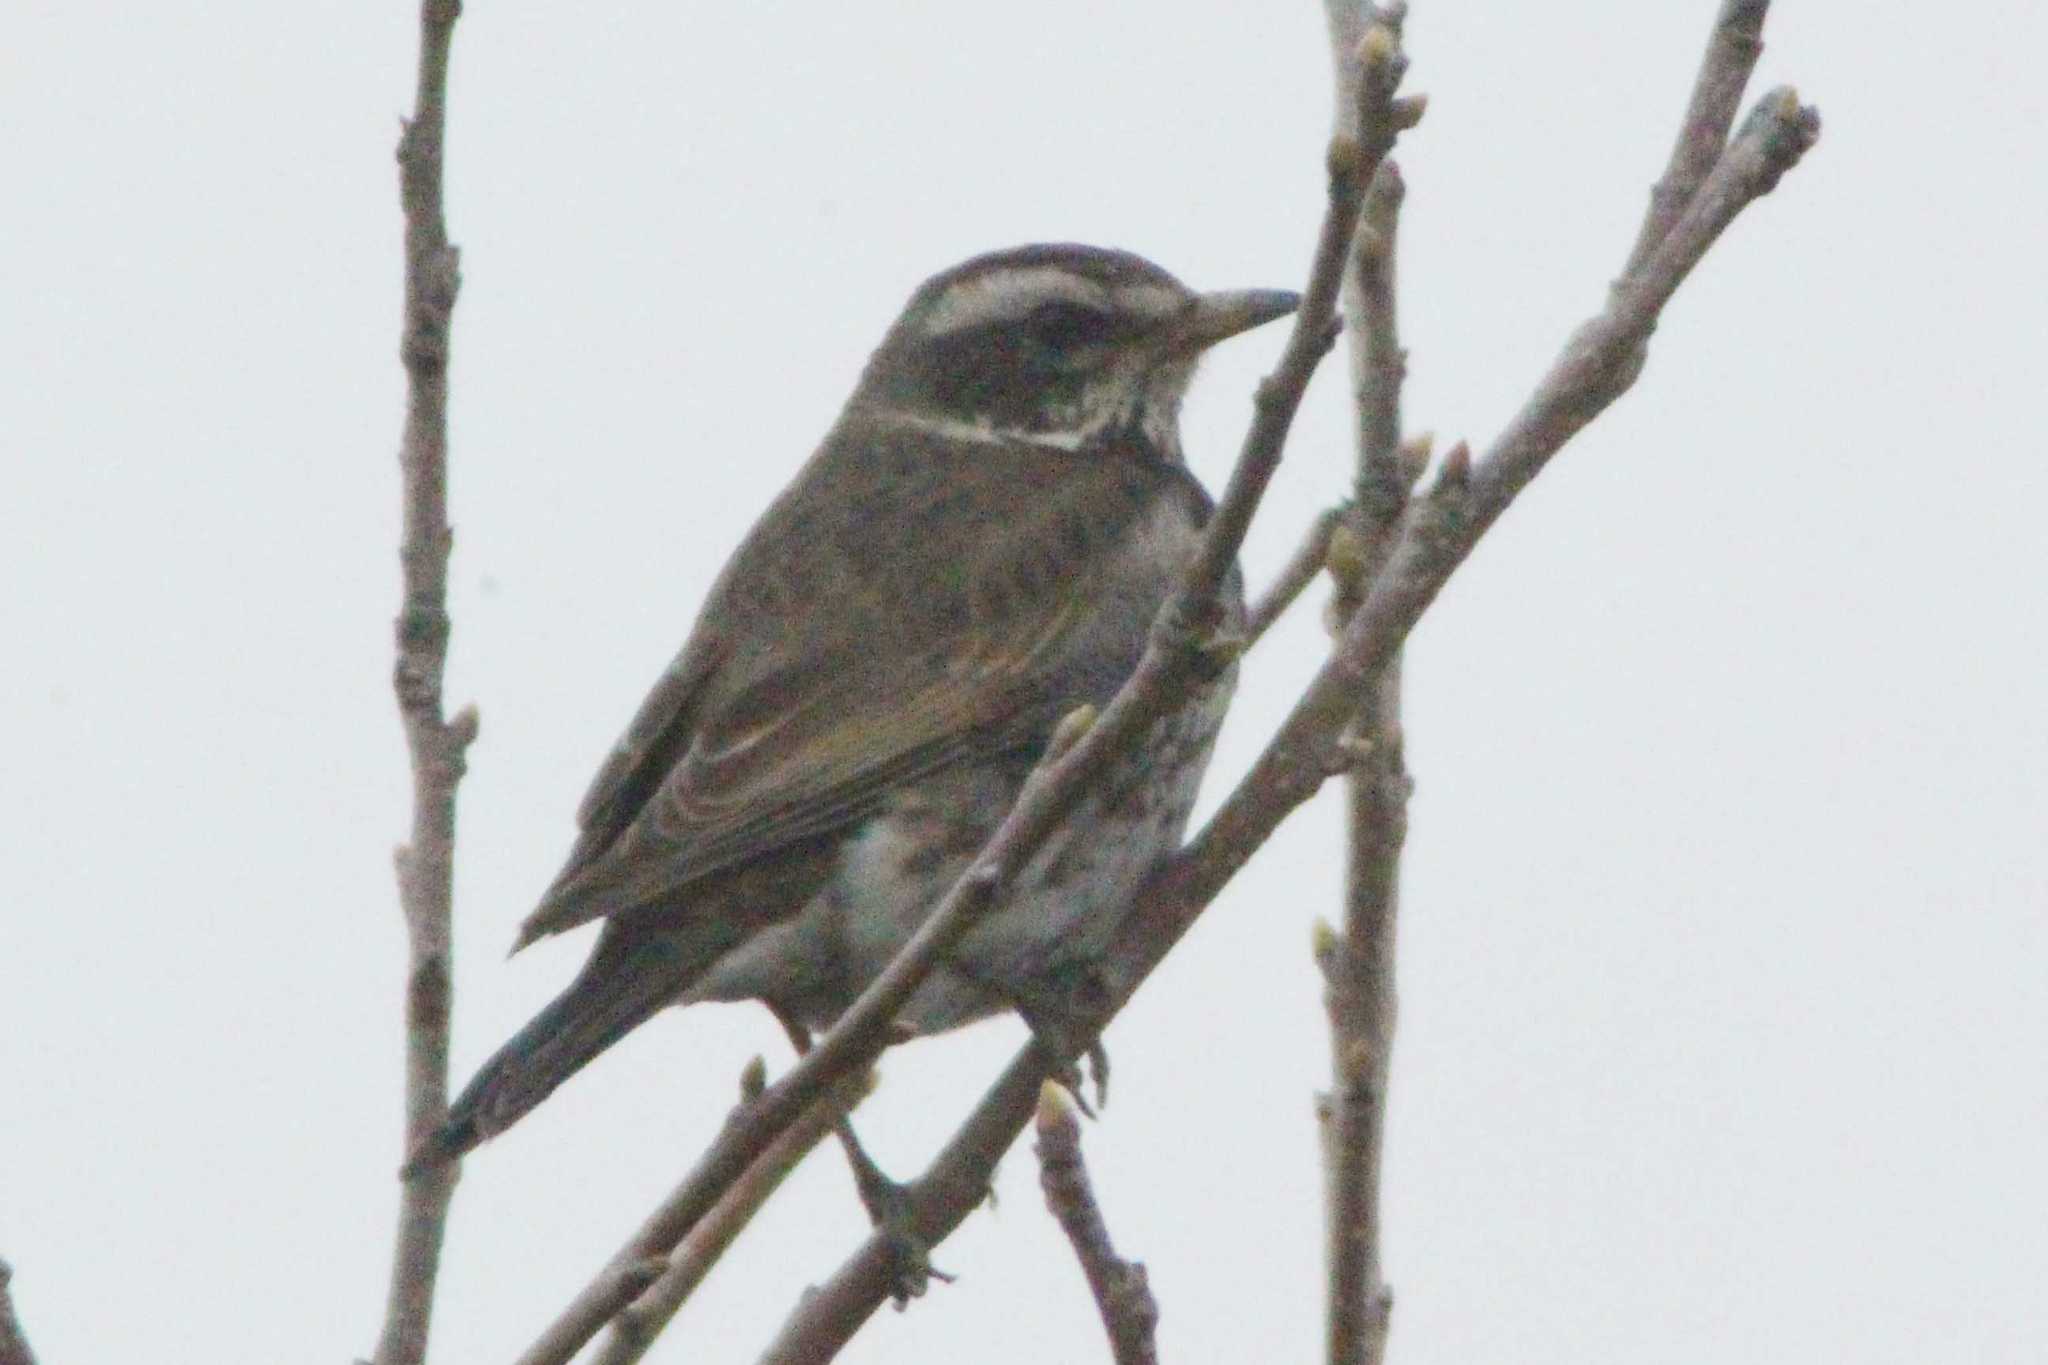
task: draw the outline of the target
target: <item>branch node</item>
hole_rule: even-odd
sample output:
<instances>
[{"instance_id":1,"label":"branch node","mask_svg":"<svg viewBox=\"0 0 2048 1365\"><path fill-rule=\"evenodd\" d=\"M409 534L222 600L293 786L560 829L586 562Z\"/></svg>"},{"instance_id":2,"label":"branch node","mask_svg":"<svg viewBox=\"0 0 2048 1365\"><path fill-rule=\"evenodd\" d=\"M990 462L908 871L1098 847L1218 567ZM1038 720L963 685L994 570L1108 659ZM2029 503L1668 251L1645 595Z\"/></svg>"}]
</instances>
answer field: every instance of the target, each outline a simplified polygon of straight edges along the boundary
<instances>
[{"instance_id":1,"label":"branch node","mask_svg":"<svg viewBox=\"0 0 2048 1365\"><path fill-rule=\"evenodd\" d=\"M1751 113L1738 137L1738 141L1755 138L1760 141L1764 153L1755 189L1757 196L1771 192L1780 180L1817 142L1821 131L1821 116L1816 108L1801 105L1795 87L1785 86L1770 91Z\"/></svg>"},{"instance_id":2,"label":"branch node","mask_svg":"<svg viewBox=\"0 0 2048 1365\"><path fill-rule=\"evenodd\" d=\"M1067 712L1056 725L1049 740L1041 764L1050 764L1058 761L1092 730L1099 716L1098 708L1087 702Z\"/></svg>"},{"instance_id":3,"label":"branch node","mask_svg":"<svg viewBox=\"0 0 2048 1365\"><path fill-rule=\"evenodd\" d=\"M444 740L451 748L452 756L459 758L467 748L475 742L480 732L480 715L474 703L463 706L450 720L444 730Z\"/></svg>"},{"instance_id":4,"label":"branch node","mask_svg":"<svg viewBox=\"0 0 2048 1365\"><path fill-rule=\"evenodd\" d=\"M1035 1126L1041 1137L1068 1130L1078 1136L1078 1110L1076 1097L1056 1079L1048 1078L1042 1084L1035 1114Z\"/></svg>"},{"instance_id":5,"label":"branch node","mask_svg":"<svg viewBox=\"0 0 2048 1365\"><path fill-rule=\"evenodd\" d=\"M1348 727L1331 742L1327 773L1331 776L1354 772L1363 767L1381 752L1382 746L1376 738Z\"/></svg>"},{"instance_id":6,"label":"branch node","mask_svg":"<svg viewBox=\"0 0 2048 1365\"><path fill-rule=\"evenodd\" d=\"M1198 682L1212 681L1237 662L1251 644L1249 634L1225 627L1220 608L1214 600L1191 600L1183 594L1156 617L1151 632L1151 645L1170 657L1178 657Z\"/></svg>"},{"instance_id":7,"label":"branch node","mask_svg":"<svg viewBox=\"0 0 2048 1365\"><path fill-rule=\"evenodd\" d=\"M1358 139L1347 134L1340 134L1331 138L1326 151L1326 169L1335 194L1336 187L1356 177L1364 157L1364 151Z\"/></svg>"},{"instance_id":8,"label":"branch node","mask_svg":"<svg viewBox=\"0 0 2048 1365\"><path fill-rule=\"evenodd\" d=\"M1342 935L1326 918L1318 917L1312 925L1311 941L1312 957L1327 981L1338 968L1345 945Z\"/></svg>"},{"instance_id":9,"label":"branch node","mask_svg":"<svg viewBox=\"0 0 2048 1365\"><path fill-rule=\"evenodd\" d=\"M1441 466L1433 495L1445 493L1461 497L1469 486L1471 470L1471 457L1469 445L1461 439L1446 454Z\"/></svg>"},{"instance_id":10,"label":"branch node","mask_svg":"<svg viewBox=\"0 0 2048 1365\"><path fill-rule=\"evenodd\" d=\"M767 1083L767 1070L765 1060L760 1054L755 1054L743 1068L739 1081L740 1103L743 1108L757 1099L765 1091Z\"/></svg>"},{"instance_id":11,"label":"branch node","mask_svg":"<svg viewBox=\"0 0 2048 1365\"><path fill-rule=\"evenodd\" d=\"M1067 1237L1095 1299L1117 1365L1157 1365L1155 1334L1159 1313L1142 1264L1123 1260L1115 1251L1089 1179L1081 1149L1076 1097L1050 1078L1041 1085L1034 1113L1041 1184L1048 1208Z\"/></svg>"},{"instance_id":12,"label":"branch node","mask_svg":"<svg viewBox=\"0 0 2048 1365\"><path fill-rule=\"evenodd\" d=\"M1384 20L1368 25L1355 50L1355 57L1367 71L1390 64L1398 48L1398 36Z\"/></svg>"},{"instance_id":13,"label":"branch node","mask_svg":"<svg viewBox=\"0 0 2048 1365\"><path fill-rule=\"evenodd\" d=\"M1365 585L1364 578L1371 565L1364 539L1347 518L1338 523L1330 535L1323 565L1341 593L1355 597Z\"/></svg>"},{"instance_id":14,"label":"branch node","mask_svg":"<svg viewBox=\"0 0 2048 1365\"><path fill-rule=\"evenodd\" d=\"M1343 334L1347 324L1341 315L1332 315L1315 339L1316 355L1318 359L1328 354Z\"/></svg>"},{"instance_id":15,"label":"branch node","mask_svg":"<svg viewBox=\"0 0 2048 1365\"><path fill-rule=\"evenodd\" d=\"M1423 432L1409 438L1401 443L1396 452L1396 465L1398 476L1406 491L1412 491L1425 471L1433 455L1435 436L1433 432Z\"/></svg>"}]
</instances>

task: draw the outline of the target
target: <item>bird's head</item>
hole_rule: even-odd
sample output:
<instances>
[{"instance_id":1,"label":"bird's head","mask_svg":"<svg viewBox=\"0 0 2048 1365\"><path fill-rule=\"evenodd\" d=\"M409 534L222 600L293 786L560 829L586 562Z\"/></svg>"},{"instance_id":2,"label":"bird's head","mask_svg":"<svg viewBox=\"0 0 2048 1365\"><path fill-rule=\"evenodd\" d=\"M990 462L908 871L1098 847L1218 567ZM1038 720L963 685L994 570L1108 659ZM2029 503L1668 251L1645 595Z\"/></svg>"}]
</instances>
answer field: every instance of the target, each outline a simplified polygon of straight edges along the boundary
<instances>
[{"instance_id":1,"label":"bird's head","mask_svg":"<svg viewBox=\"0 0 2048 1365\"><path fill-rule=\"evenodd\" d=\"M1077 449L1116 439L1142 439L1164 457L1178 457L1178 409L1200 355L1216 342L1294 311L1300 299L1293 293L1265 289L1198 294L1159 267L1131 253L1059 243L1027 246L977 257L933 277L918 289L864 371L855 403L940 430L1025 439Z\"/></svg>"}]
</instances>

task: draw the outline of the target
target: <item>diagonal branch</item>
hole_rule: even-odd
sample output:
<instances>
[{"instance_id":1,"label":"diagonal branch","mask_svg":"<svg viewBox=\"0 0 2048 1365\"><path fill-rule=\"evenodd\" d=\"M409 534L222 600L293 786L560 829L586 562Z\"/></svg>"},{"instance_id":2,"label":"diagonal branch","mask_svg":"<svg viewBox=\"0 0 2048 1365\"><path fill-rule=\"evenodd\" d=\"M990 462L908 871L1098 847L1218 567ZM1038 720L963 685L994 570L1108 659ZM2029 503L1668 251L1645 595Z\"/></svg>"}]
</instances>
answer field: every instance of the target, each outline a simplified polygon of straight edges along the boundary
<instances>
[{"instance_id":1,"label":"diagonal branch","mask_svg":"<svg viewBox=\"0 0 2048 1365\"><path fill-rule=\"evenodd\" d=\"M405 226L405 304L401 353L408 380L408 405L400 458L403 478L403 605L396 624L398 654L394 682L415 780L411 841L397 852L397 876L410 949L406 999L406 1150L411 1151L439 1125L446 1110L449 1030L452 875L456 790L478 722L473 708L443 719L443 681L450 629L445 597L451 537L447 516L447 382L450 322L459 282L457 251L448 243L443 212L442 174L449 47L460 0L424 0L416 104L398 147ZM411 1175L404 1182L384 1326L375 1358L378 1365L416 1365L424 1359L442 1243L456 1171L451 1164Z\"/></svg>"},{"instance_id":2,"label":"diagonal branch","mask_svg":"<svg viewBox=\"0 0 2048 1365\"><path fill-rule=\"evenodd\" d=\"M609 1333L592 1360L592 1365L629 1365L643 1358L736 1238L788 1176L872 1088L872 1072L856 1086L811 1107L795 1125L783 1132L674 1250L657 1279L613 1314Z\"/></svg>"},{"instance_id":3,"label":"diagonal branch","mask_svg":"<svg viewBox=\"0 0 2048 1365\"><path fill-rule=\"evenodd\" d=\"M1270 587L1247 608L1245 634L1247 648L1258 641L1323 571L1329 559L1333 538L1349 509L1333 508L1320 513L1314 520L1307 535Z\"/></svg>"},{"instance_id":4,"label":"diagonal branch","mask_svg":"<svg viewBox=\"0 0 2048 1365\"><path fill-rule=\"evenodd\" d=\"M638 1359L765 1200L802 1158L867 1091L865 1076L857 1093L822 1099L779 1136L693 1227L677 1231L677 1211L693 1195L688 1178L664 1200L541 1336L518 1359L517 1365L565 1365L609 1323L616 1328L603 1349L608 1362ZM765 1087L765 1067L757 1056L741 1076L741 1100L725 1121L728 1131L746 1120Z\"/></svg>"},{"instance_id":5,"label":"diagonal branch","mask_svg":"<svg viewBox=\"0 0 2048 1365\"><path fill-rule=\"evenodd\" d=\"M1639 370L1640 345L1665 303L1715 239L1742 210L1771 189L1818 137L1818 116L1785 90L1766 95L1664 243L1574 340L1476 471L1462 445L1446 455L1436 486L1404 524L1400 545L1340 637L1338 649L1236 790L1190 843L1152 879L1121 927L1105 973L1106 1019L1118 1010L1282 820L1310 796L1343 760L1338 742L1367 680L1390 662L1414 624L1483 532L1558 449L1627 387ZM1034 1041L1015 1057L925 1173L908 1190L906 1214L911 1230L929 1245L944 1239L979 1204L996 1164L1033 1113L1040 1084L1059 1063ZM804 1296L763 1358L767 1362L828 1361L889 1295L897 1272L894 1238L884 1231L869 1236L826 1282Z\"/></svg>"},{"instance_id":6,"label":"diagonal branch","mask_svg":"<svg viewBox=\"0 0 2048 1365\"><path fill-rule=\"evenodd\" d=\"M1242 641L1225 635L1222 594L1251 518L1275 470L1307 384L1333 341L1337 290L1366 187L1394 137L1421 112L1393 96L1405 63L1394 37L1373 32L1361 47L1370 72L1365 97L1375 102L1369 137L1333 139L1328 160L1330 201L1304 297L1282 359L1258 390L1254 414L1234 471L1183 584L1156 621L1146 652L1121 690L1063 753L1049 753L989 842L900 952L798 1064L730 1123L643 1232L643 1243L666 1255L760 1155L830 1084L870 1063L887 1044L891 1020L955 943L1001 901L1011 882L1095 781L1242 649ZM576 1348L604 1325L595 1312L601 1285L633 1268L615 1258L547 1330L543 1339ZM527 1355L525 1365L568 1357Z\"/></svg>"},{"instance_id":7,"label":"diagonal branch","mask_svg":"<svg viewBox=\"0 0 2048 1365\"><path fill-rule=\"evenodd\" d=\"M1072 1245L1104 1322L1116 1365L1158 1365L1155 1335L1159 1314L1143 1265L1118 1257L1098 1205L1081 1152L1078 1111L1073 1097L1055 1080L1043 1084L1036 1114L1041 1181L1047 1205Z\"/></svg>"}]
</instances>

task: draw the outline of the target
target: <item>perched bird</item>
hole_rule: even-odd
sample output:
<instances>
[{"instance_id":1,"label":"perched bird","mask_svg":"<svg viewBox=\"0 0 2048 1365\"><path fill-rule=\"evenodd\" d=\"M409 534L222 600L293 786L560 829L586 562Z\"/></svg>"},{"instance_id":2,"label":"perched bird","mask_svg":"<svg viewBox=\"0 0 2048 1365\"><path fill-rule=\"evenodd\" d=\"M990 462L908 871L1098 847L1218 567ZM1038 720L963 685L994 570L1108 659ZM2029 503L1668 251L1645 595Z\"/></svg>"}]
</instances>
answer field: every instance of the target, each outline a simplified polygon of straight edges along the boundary
<instances>
[{"instance_id":1,"label":"perched bird","mask_svg":"<svg viewBox=\"0 0 2048 1365\"><path fill-rule=\"evenodd\" d=\"M519 944L603 919L595 950L576 979L483 1066L411 1166L453 1158L515 1122L600 1052L669 1004L760 999L795 1029L826 1027L884 967L964 870L1010 807L1061 718L1082 704L1105 704L1137 665L1153 619L1189 560L1212 505L1182 460L1177 414L1199 357L1213 343L1291 312L1299 299L1280 290L1199 294L1132 253L1072 245L1035 245L979 256L922 284L877 350L824 442L750 533L714 585L689 638L599 772L579 811L580 833L563 869L522 928ZM1146 872L1180 838L1234 678L1227 671L1098 785L1025 869L1001 908L966 937L898 1016L906 1034L947 1030L1010 1007L1056 1006L1062 973L1088 965Z\"/></svg>"}]
</instances>

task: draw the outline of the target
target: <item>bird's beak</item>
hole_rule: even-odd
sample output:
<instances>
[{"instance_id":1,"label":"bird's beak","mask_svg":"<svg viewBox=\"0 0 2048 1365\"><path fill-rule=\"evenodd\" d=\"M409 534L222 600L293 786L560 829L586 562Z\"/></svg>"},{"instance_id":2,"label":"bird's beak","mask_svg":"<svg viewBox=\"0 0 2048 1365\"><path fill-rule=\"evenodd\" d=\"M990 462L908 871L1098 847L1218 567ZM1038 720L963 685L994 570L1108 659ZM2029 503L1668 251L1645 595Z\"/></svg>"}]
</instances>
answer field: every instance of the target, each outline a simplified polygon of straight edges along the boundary
<instances>
[{"instance_id":1,"label":"bird's beak","mask_svg":"<svg viewBox=\"0 0 2048 1365\"><path fill-rule=\"evenodd\" d=\"M1238 290L1214 292L1198 296L1170 327L1170 345L1175 351L1190 354L1197 353L1220 341L1294 312L1300 304L1300 295L1282 290Z\"/></svg>"}]
</instances>

